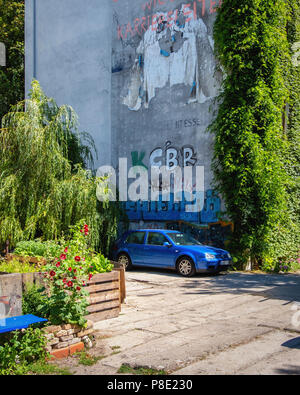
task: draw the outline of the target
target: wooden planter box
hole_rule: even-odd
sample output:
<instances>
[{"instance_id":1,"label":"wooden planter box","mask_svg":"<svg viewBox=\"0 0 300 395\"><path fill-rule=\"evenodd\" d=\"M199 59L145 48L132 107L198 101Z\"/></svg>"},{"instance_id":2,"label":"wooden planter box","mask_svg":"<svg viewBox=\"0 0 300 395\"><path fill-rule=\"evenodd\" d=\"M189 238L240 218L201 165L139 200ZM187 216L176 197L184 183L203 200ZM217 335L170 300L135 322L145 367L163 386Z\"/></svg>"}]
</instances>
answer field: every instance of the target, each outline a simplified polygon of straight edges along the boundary
<instances>
[{"instance_id":1,"label":"wooden planter box","mask_svg":"<svg viewBox=\"0 0 300 395\"><path fill-rule=\"evenodd\" d=\"M90 304L87 309L90 314L86 318L94 322L116 317L118 316L121 310L122 297L121 292L121 283L120 279L121 275L119 270L114 270L110 273L98 274L94 276L87 287L87 291L90 293L89 300Z\"/></svg>"},{"instance_id":2,"label":"wooden planter box","mask_svg":"<svg viewBox=\"0 0 300 395\"><path fill-rule=\"evenodd\" d=\"M125 273L124 266L114 262L115 267L112 272L99 274L95 275L87 287L87 291L90 293L88 310L89 314L86 318L94 322L116 317L118 316L121 310L121 305L124 301L126 296ZM0 275L0 297L7 297L3 299L0 312L5 308L6 317L22 315L22 294L30 285L35 284L38 286L43 285L43 273L28 273L24 274L4 274Z\"/></svg>"}]
</instances>

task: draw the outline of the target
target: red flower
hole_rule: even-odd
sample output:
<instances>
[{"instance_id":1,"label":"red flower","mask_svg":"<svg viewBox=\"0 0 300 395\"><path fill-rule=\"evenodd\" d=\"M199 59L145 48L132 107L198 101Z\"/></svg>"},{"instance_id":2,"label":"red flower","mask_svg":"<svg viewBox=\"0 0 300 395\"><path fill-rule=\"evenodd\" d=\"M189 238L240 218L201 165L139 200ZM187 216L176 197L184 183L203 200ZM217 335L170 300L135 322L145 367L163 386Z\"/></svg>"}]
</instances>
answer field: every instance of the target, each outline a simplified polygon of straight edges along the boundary
<instances>
[{"instance_id":1,"label":"red flower","mask_svg":"<svg viewBox=\"0 0 300 395\"><path fill-rule=\"evenodd\" d=\"M66 260L66 255L65 254L61 254L60 259L62 260Z\"/></svg>"},{"instance_id":2,"label":"red flower","mask_svg":"<svg viewBox=\"0 0 300 395\"><path fill-rule=\"evenodd\" d=\"M67 283L68 287L72 287L73 286L73 282L71 281L70 281Z\"/></svg>"},{"instance_id":3,"label":"red flower","mask_svg":"<svg viewBox=\"0 0 300 395\"><path fill-rule=\"evenodd\" d=\"M77 271L76 269L73 270L75 274Z\"/></svg>"},{"instance_id":4,"label":"red flower","mask_svg":"<svg viewBox=\"0 0 300 395\"><path fill-rule=\"evenodd\" d=\"M71 272L73 269L70 267L67 269Z\"/></svg>"},{"instance_id":5,"label":"red flower","mask_svg":"<svg viewBox=\"0 0 300 395\"><path fill-rule=\"evenodd\" d=\"M78 256L77 256L74 258L76 262L80 262L81 258Z\"/></svg>"},{"instance_id":6,"label":"red flower","mask_svg":"<svg viewBox=\"0 0 300 395\"><path fill-rule=\"evenodd\" d=\"M78 285L76 289L78 291L80 291L81 289Z\"/></svg>"},{"instance_id":7,"label":"red flower","mask_svg":"<svg viewBox=\"0 0 300 395\"><path fill-rule=\"evenodd\" d=\"M64 278L63 281L64 284L68 283L67 282L66 278Z\"/></svg>"},{"instance_id":8,"label":"red flower","mask_svg":"<svg viewBox=\"0 0 300 395\"><path fill-rule=\"evenodd\" d=\"M77 278L77 277L73 277L75 281Z\"/></svg>"},{"instance_id":9,"label":"red flower","mask_svg":"<svg viewBox=\"0 0 300 395\"><path fill-rule=\"evenodd\" d=\"M53 271L52 271L49 273L51 277L53 277L57 274Z\"/></svg>"},{"instance_id":10,"label":"red flower","mask_svg":"<svg viewBox=\"0 0 300 395\"><path fill-rule=\"evenodd\" d=\"M89 282L93 277L93 275L90 274L89 277Z\"/></svg>"},{"instance_id":11,"label":"red flower","mask_svg":"<svg viewBox=\"0 0 300 395\"><path fill-rule=\"evenodd\" d=\"M56 266L58 269L61 265L59 261L56 265Z\"/></svg>"},{"instance_id":12,"label":"red flower","mask_svg":"<svg viewBox=\"0 0 300 395\"><path fill-rule=\"evenodd\" d=\"M68 247L66 247L64 251L66 254L68 251Z\"/></svg>"}]
</instances>

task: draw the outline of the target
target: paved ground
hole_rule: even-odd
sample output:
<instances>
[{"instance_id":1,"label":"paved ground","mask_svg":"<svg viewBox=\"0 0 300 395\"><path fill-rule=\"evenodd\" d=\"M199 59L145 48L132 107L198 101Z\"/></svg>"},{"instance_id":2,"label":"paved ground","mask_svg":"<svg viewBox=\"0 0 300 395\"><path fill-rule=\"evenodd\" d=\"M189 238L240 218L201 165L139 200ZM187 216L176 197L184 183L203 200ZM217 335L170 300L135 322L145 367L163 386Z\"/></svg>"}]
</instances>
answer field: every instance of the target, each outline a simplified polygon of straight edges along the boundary
<instances>
[{"instance_id":1,"label":"paved ground","mask_svg":"<svg viewBox=\"0 0 300 395\"><path fill-rule=\"evenodd\" d=\"M221 374L300 374L300 307L295 304L300 302L300 274L278 275L254 274L237 272L218 276L198 275L191 279L186 279L167 271L147 271L142 268L127 273L127 300L122 309L122 314L117 318L97 323L97 349L93 351L106 357L93 366L76 368L74 372L82 374L116 374L122 364L129 364L133 367L145 366L157 369L163 369L170 374L182 375Z\"/></svg>"}]
</instances>

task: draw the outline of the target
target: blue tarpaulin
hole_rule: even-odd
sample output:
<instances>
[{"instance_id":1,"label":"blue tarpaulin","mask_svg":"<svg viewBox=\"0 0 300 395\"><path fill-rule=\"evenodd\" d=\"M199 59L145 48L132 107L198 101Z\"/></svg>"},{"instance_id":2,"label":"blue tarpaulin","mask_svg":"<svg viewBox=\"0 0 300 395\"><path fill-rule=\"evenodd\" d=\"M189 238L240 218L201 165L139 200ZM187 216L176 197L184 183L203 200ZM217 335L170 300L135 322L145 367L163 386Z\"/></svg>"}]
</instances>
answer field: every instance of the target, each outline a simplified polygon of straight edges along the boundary
<instances>
[{"instance_id":1,"label":"blue tarpaulin","mask_svg":"<svg viewBox=\"0 0 300 395\"><path fill-rule=\"evenodd\" d=\"M20 316L1 319L0 320L0 333L5 333L21 329L27 329L29 325L37 323L46 322L47 322L47 320L33 315L23 315L25 316Z\"/></svg>"}]
</instances>

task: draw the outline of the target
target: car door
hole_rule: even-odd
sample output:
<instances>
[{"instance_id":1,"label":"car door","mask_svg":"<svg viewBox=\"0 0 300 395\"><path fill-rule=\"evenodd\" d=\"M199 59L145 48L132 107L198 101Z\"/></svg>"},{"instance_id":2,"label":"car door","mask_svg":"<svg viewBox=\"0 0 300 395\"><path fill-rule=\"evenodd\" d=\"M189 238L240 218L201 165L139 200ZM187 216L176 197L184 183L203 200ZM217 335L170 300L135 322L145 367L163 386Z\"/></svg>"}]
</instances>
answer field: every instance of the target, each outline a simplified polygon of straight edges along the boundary
<instances>
[{"instance_id":1,"label":"car door","mask_svg":"<svg viewBox=\"0 0 300 395\"><path fill-rule=\"evenodd\" d=\"M159 267L172 268L174 267L175 250L174 247L164 234L160 232L153 232L149 231L147 237L144 252L144 260L146 265ZM169 243L170 247L166 246L165 243Z\"/></svg>"},{"instance_id":2,"label":"car door","mask_svg":"<svg viewBox=\"0 0 300 395\"><path fill-rule=\"evenodd\" d=\"M144 263L144 250L145 246L144 242L145 240L146 232L132 232L128 237L126 241L126 246L128 250L132 263L133 264L139 265Z\"/></svg>"}]
</instances>

